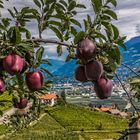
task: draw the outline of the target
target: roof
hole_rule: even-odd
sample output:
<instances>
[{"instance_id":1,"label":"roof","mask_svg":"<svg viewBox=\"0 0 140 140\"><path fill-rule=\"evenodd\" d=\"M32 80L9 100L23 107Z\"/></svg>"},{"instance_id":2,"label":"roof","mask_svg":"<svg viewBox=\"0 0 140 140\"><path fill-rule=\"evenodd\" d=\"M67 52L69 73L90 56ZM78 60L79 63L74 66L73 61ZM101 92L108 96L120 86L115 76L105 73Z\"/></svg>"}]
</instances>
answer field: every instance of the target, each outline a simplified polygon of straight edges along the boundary
<instances>
[{"instance_id":1,"label":"roof","mask_svg":"<svg viewBox=\"0 0 140 140\"><path fill-rule=\"evenodd\" d=\"M101 107L100 110L104 112L109 111L111 109L107 107Z\"/></svg>"},{"instance_id":2,"label":"roof","mask_svg":"<svg viewBox=\"0 0 140 140\"><path fill-rule=\"evenodd\" d=\"M96 110L105 112L110 110L112 108L106 107L102 107L100 108L95 108Z\"/></svg>"},{"instance_id":3,"label":"roof","mask_svg":"<svg viewBox=\"0 0 140 140\"><path fill-rule=\"evenodd\" d=\"M48 94L48 93L43 95L39 98L41 99L48 100L55 99L59 96L58 95L54 93Z\"/></svg>"}]
</instances>

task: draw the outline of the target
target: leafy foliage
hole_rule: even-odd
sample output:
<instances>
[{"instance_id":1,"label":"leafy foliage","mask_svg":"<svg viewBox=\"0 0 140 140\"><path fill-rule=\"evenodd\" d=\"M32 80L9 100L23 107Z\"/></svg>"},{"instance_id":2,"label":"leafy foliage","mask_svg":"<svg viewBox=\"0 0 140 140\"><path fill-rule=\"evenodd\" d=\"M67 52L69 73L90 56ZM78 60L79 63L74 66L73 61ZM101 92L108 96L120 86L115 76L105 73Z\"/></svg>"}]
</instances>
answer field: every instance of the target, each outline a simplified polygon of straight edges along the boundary
<instances>
[{"instance_id":1,"label":"leafy foliage","mask_svg":"<svg viewBox=\"0 0 140 140\"><path fill-rule=\"evenodd\" d=\"M0 73L5 80L7 89L11 95L19 100L21 97L25 97L33 103L31 110L36 113L36 108L39 108L40 104L38 97L45 92L49 88L49 84L45 83L42 90L31 92L27 87L25 81L25 77L27 72L35 71L36 69L40 68L40 70L46 73L51 76L54 76L48 70L40 67L41 63L51 65L47 59L43 59L44 50L42 42L47 43L53 43L57 44L57 52L58 56L61 56L63 52L63 46L65 43L72 42L68 45L66 45L68 51L68 55L66 59L66 62L72 59L77 59L75 53L75 49L77 45L80 41L86 37L90 38L94 41L97 46L97 54L95 59L99 60L103 63L106 74L109 78L113 78L113 74L121 63L122 60L120 51L119 46L126 50L124 43L125 37L121 37L118 29L112 22L112 20L117 20L117 14L112 10L112 6L116 7L118 1L114 0L91 0L91 4L93 8L93 12L95 15L94 19L88 14L81 24L75 17L78 14L77 9L83 9L87 8L83 4L79 3L75 0L33 0L35 6L34 8L28 7L24 7L21 9L14 7L11 9L6 9L12 17L1 17L0 24L0 59L2 60L9 54L16 54L20 56L24 59L25 63L23 71L20 74L12 76L7 73L3 68ZM35 38L31 32L28 28L27 23L37 21L38 38ZM47 30L51 30L54 33L57 40L53 41L46 41L43 36ZM0 0L0 8L4 7L3 6L3 2L4 1ZM83 24L84 22L84 27L83 29ZM79 63L79 60L76 61Z\"/></svg>"}]
</instances>

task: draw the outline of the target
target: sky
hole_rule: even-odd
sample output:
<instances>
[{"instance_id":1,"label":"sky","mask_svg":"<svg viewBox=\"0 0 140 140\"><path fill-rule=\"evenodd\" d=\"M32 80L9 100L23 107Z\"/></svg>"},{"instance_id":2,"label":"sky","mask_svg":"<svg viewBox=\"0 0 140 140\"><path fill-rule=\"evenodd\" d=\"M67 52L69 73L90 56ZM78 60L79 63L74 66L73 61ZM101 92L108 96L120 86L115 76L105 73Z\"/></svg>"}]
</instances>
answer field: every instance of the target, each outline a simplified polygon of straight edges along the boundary
<instances>
[{"instance_id":1,"label":"sky","mask_svg":"<svg viewBox=\"0 0 140 140\"><path fill-rule=\"evenodd\" d=\"M117 21L113 21L116 26L118 27L121 34L121 35L125 35L127 36L127 40L136 36L139 36L140 34L140 0L117 0L118 4L116 8L114 9L116 12L118 16L118 20ZM82 24L82 20L87 17L85 16L88 14L92 16L93 18L92 6L91 8L90 0L77 0L77 2L87 5L85 6L88 8L84 9L78 10L78 16L75 18L78 19ZM20 9L21 7L28 6L34 7L34 5L32 2L32 0L9 0L9 2L5 2L5 9L7 8L11 8L14 6ZM43 47L45 47L45 51L44 56L46 58L48 57L52 59L57 59L64 60L65 55L66 53L63 54L62 57L57 58L56 55L56 47L53 45L48 44ZM33 35L34 36L36 37L38 33L36 29L35 22L30 23L28 26ZM46 31L43 37L48 37L51 39L55 39L55 37L53 33L49 31ZM9 16L8 12L6 10L2 10L2 14L4 17ZM65 48L64 51L65 52L66 52Z\"/></svg>"}]
</instances>

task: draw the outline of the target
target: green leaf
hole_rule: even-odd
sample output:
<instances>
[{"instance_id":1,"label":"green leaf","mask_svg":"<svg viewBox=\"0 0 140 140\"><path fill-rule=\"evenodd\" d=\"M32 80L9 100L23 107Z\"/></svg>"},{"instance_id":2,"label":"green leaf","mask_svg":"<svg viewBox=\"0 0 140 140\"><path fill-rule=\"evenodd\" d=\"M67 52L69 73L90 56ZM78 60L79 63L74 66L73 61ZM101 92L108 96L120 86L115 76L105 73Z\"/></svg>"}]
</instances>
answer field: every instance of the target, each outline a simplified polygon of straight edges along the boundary
<instances>
[{"instance_id":1,"label":"green leaf","mask_svg":"<svg viewBox=\"0 0 140 140\"><path fill-rule=\"evenodd\" d=\"M95 13L99 13L102 5L102 0L90 0L92 1L92 5L94 9Z\"/></svg>"},{"instance_id":2,"label":"green leaf","mask_svg":"<svg viewBox=\"0 0 140 140\"><path fill-rule=\"evenodd\" d=\"M66 58L65 62L68 62L72 59L71 58L69 54Z\"/></svg>"},{"instance_id":3,"label":"green leaf","mask_svg":"<svg viewBox=\"0 0 140 140\"><path fill-rule=\"evenodd\" d=\"M63 46L59 45L57 47L57 52L58 56L61 56L62 54L62 47Z\"/></svg>"},{"instance_id":4,"label":"green leaf","mask_svg":"<svg viewBox=\"0 0 140 140\"><path fill-rule=\"evenodd\" d=\"M71 33L75 36L77 34L77 30L72 26L71 27Z\"/></svg>"},{"instance_id":5,"label":"green leaf","mask_svg":"<svg viewBox=\"0 0 140 140\"><path fill-rule=\"evenodd\" d=\"M110 3L114 5L116 8L117 4L117 1L115 0L107 0L106 4L107 2L107 4Z\"/></svg>"},{"instance_id":6,"label":"green leaf","mask_svg":"<svg viewBox=\"0 0 140 140\"><path fill-rule=\"evenodd\" d=\"M52 77L53 77L53 74L50 72L48 72L50 71L44 68L41 68L41 70L42 70L46 73Z\"/></svg>"},{"instance_id":7,"label":"green leaf","mask_svg":"<svg viewBox=\"0 0 140 140\"><path fill-rule=\"evenodd\" d=\"M3 17L2 22L5 27L8 27L10 24L11 19L9 18L4 18Z\"/></svg>"},{"instance_id":8,"label":"green leaf","mask_svg":"<svg viewBox=\"0 0 140 140\"><path fill-rule=\"evenodd\" d=\"M86 10L86 6L82 4L77 4L76 7L79 8L85 8Z\"/></svg>"},{"instance_id":9,"label":"green leaf","mask_svg":"<svg viewBox=\"0 0 140 140\"><path fill-rule=\"evenodd\" d=\"M25 32L26 34L26 38L29 39L31 38L31 34L30 31L23 27L19 27L20 32Z\"/></svg>"},{"instance_id":10,"label":"green leaf","mask_svg":"<svg viewBox=\"0 0 140 140\"><path fill-rule=\"evenodd\" d=\"M63 41L63 36L61 32L59 31L60 30L53 26L50 26L50 29L55 32L56 36L62 41Z\"/></svg>"},{"instance_id":11,"label":"green leaf","mask_svg":"<svg viewBox=\"0 0 140 140\"><path fill-rule=\"evenodd\" d=\"M53 20L52 20L47 23L54 25L61 27L62 24L60 22Z\"/></svg>"},{"instance_id":12,"label":"green leaf","mask_svg":"<svg viewBox=\"0 0 140 140\"><path fill-rule=\"evenodd\" d=\"M56 3L56 6L60 9L61 7L61 10L66 11L66 9L62 4L58 3Z\"/></svg>"},{"instance_id":13,"label":"green leaf","mask_svg":"<svg viewBox=\"0 0 140 140\"><path fill-rule=\"evenodd\" d=\"M33 0L37 7L38 6L40 9L41 7L41 3L37 0Z\"/></svg>"},{"instance_id":14,"label":"green leaf","mask_svg":"<svg viewBox=\"0 0 140 140\"><path fill-rule=\"evenodd\" d=\"M15 27L11 27L8 32L8 35L10 39L11 44L12 43L17 44L21 43L21 34L19 30L19 28L14 26Z\"/></svg>"},{"instance_id":15,"label":"green leaf","mask_svg":"<svg viewBox=\"0 0 140 140\"><path fill-rule=\"evenodd\" d=\"M13 10L9 9L8 10L10 14L14 19L15 15L12 11Z\"/></svg>"},{"instance_id":16,"label":"green leaf","mask_svg":"<svg viewBox=\"0 0 140 140\"><path fill-rule=\"evenodd\" d=\"M74 39L74 44L78 44L85 36L85 32L82 31L78 33L77 34Z\"/></svg>"},{"instance_id":17,"label":"green leaf","mask_svg":"<svg viewBox=\"0 0 140 140\"><path fill-rule=\"evenodd\" d=\"M69 11L73 10L76 6L76 2L72 0L71 0L70 4L69 2L68 11Z\"/></svg>"},{"instance_id":18,"label":"green leaf","mask_svg":"<svg viewBox=\"0 0 140 140\"><path fill-rule=\"evenodd\" d=\"M110 24L107 20L107 22L105 21L101 21L101 24L105 27L107 31L109 36L111 37L109 38L113 38L113 30L111 24L111 22Z\"/></svg>"},{"instance_id":19,"label":"green leaf","mask_svg":"<svg viewBox=\"0 0 140 140\"><path fill-rule=\"evenodd\" d=\"M68 7L67 3L63 0L58 1L65 6L67 8Z\"/></svg>"},{"instance_id":20,"label":"green leaf","mask_svg":"<svg viewBox=\"0 0 140 140\"><path fill-rule=\"evenodd\" d=\"M52 66L52 64L48 61L50 60L45 59L41 60L42 65L43 64L46 64Z\"/></svg>"},{"instance_id":21,"label":"green leaf","mask_svg":"<svg viewBox=\"0 0 140 140\"><path fill-rule=\"evenodd\" d=\"M13 7L16 14L18 14L18 9L17 11L16 7Z\"/></svg>"},{"instance_id":22,"label":"green leaf","mask_svg":"<svg viewBox=\"0 0 140 140\"><path fill-rule=\"evenodd\" d=\"M117 16L115 12L109 9L105 9L107 10L104 10L104 14L111 16L113 19L117 20Z\"/></svg>"},{"instance_id":23,"label":"green leaf","mask_svg":"<svg viewBox=\"0 0 140 140\"><path fill-rule=\"evenodd\" d=\"M76 25L80 27L81 27L81 26L80 22L74 19L70 19L71 22Z\"/></svg>"},{"instance_id":24,"label":"green leaf","mask_svg":"<svg viewBox=\"0 0 140 140\"><path fill-rule=\"evenodd\" d=\"M127 49L123 41L121 40L120 40L116 43L120 46L126 51Z\"/></svg>"},{"instance_id":25,"label":"green leaf","mask_svg":"<svg viewBox=\"0 0 140 140\"><path fill-rule=\"evenodd\" d=\"M0 22L0 29L1 29L6 31L7 30L5 26L3 26Z\"/></svg>"},{"instance_id":26,"label":"green leaf","mask_svg":"<svg viewBox=\"0 0 140 140\"><path fill-rule=\"evenodd\" d=\"M21 43L17 45L18 48L22 48L23 49L27 52L28 51L34 53L34 49L33 46L27 43Z\"/></svg>"},{"instance_id":27,"label":"green leaf","mask_svg":"<svg viewBox=\"0 0 140 140\"><path fill-rule=\"evenodd\" d=\"M119 31L117 27L112 24L111 24L114 34L114 40L118 39L119 35Z\"/></svg>"},{"instance_id":28,"label":"green leaf","mask_svg":"<svg viewBox=\"0 0 140 140\"><path fill-rule=\"evenodd\" d=\"M40 62L43 56L44 51L44 47L40 47L37 51L36 53L36 57L37 63L41 63Z\"/></svg>"}]
</instances>

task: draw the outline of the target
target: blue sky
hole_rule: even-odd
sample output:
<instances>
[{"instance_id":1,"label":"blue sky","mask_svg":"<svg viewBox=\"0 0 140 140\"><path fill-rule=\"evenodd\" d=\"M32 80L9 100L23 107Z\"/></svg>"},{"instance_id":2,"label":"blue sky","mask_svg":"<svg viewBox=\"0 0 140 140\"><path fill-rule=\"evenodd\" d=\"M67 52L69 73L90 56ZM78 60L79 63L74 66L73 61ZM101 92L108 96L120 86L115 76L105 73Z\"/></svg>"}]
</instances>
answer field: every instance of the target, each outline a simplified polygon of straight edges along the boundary
<instances>
[{"instance_id":1,"label":"blue sky","mask_svg":"<svg viewBox=\"0 0 140 140\"><path fill-rule=\"evenodd\" d=\"M114 21L114 22L119 28L121 34L127 36L127 40L128 40L133 37L140 35L140 0L116 0L118 1L118 5L115 9L118 15L118 21ZM78 11L78 16L76 17L82 24L82 20L87 16L85 15L89 14L93 17L92 8L90 4L90 0L76 0L80 3L84 3L86 5L87 9L82 10L84 9ZM15 6L20 9L22 7L26 6L30 6L34 7L32 0L8 0L10 1L10 5L8 2L5 2L5 7L7 8L11 8L14 6ZM61 58L56 58L56 49L53 44L49 45L49 44L44 46L45 48L45 52L44 57L50 56L49 57L49 58L56 59L62 59L66 56L64 54ZM35 22L30 23L28 26L33 35L36 36L38 34L36 29ZM45 31L44 37L48 37L52 39L54 38L55 40L55 37L53 33L49 31L47 31L46 33ZM4 16L8 16L8 14L6 10L2 10L2 15ZM48 35L50 36L47 36ZM65 53L65 50L64 51Z\"/></svg>"}]
</instances>

